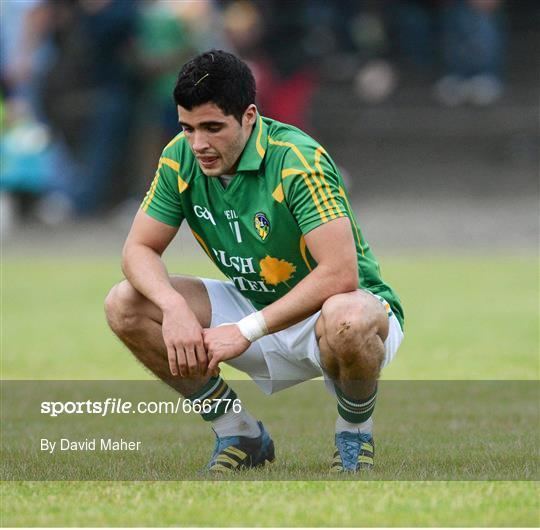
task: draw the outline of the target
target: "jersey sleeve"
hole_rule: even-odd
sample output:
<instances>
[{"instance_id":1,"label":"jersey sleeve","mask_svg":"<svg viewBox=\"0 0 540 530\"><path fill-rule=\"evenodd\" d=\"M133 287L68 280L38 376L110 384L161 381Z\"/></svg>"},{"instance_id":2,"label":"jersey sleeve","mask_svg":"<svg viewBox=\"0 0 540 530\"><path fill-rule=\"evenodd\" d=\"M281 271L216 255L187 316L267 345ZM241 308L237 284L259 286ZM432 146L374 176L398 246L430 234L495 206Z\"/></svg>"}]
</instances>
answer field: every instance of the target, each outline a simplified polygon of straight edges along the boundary
<instances>
[{"instance_id":1,"label":"jersey sleeve","mask_svg":"<svg viewBox=\"0 0 540 530\"><path fill-rule=\"evenodd\" d=\"M321 146L293 150L286 155L282 172L282 182L286 201L303 234L305 234L323 224L337 218L349 216L346 203L342 180L337 168Z\"/></svg>"},{"instance_id":2,"label":"jersey sleeve","mask_svg":"<svg viewBox=\"0 0 540 530\"><path fill-rule=\"evenodd\" d=\"M175 227L180 226L184 218L180 197L179 184L180 180L179 173L179 165L176 161L162 156L159 161L158 167L155 176L145 197L141 205L141 209L156 220Z\"/></svg>"}]
</instances>

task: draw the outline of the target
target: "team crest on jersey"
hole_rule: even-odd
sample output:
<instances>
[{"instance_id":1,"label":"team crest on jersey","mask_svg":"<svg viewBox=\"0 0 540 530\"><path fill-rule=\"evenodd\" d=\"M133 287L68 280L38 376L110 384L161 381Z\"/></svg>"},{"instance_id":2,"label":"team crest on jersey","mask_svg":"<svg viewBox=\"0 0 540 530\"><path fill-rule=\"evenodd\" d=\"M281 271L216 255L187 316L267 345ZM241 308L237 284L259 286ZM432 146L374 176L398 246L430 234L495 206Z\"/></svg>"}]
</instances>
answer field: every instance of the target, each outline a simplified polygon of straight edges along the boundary
<instances>
[{"instance_id":1,"label":"team crest on jersey","mask_svg":"<svg viewBox=\"0 0 540 530\"><path fill-rule=\"evenodd\" d=\"M257 232L261 239L265 240L269 234L270 230L270 224L266 216L263 212L259 212L255 214L254 221L254 225Z\"/></svg>"}]
</instances>

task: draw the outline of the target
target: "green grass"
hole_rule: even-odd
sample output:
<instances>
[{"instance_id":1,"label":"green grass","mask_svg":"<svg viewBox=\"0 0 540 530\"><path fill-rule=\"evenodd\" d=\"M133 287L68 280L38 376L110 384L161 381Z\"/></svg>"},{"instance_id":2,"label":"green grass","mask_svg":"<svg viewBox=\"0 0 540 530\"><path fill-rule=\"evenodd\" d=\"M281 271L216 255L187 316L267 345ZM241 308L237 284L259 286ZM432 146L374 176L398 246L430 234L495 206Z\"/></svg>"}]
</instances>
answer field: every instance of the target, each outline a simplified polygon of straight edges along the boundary
<instances>
[{"instance_id":1,"label":"green grass","mask_svg":"<svg viewBox=\"0 0 540 530\"><path fill-rule=\"evenodd\" d=\"M418 483L404 482L391 483L381 482L288 482L207 483L179 482L144 483L25 482L17 485L3 484L4 524L12 526L55 526L210 526L404 526L536 526L538 522L538 491L531 483L515 482L451 483L429 482Z\"/></svg>"},{"instance_id":2,"label":"green grass","mask_svg":"<svg viewBox=\"0 0 540 530\"><path fill-rule=\"evenodd\" d=\"M530 481L430 482L277 481L306 477L306 469L315 469L331 446L331 428L318 417L332 404L326 400L324 407L305 405L313 419L305 423L319 430L321 440L303 456L293 435L299 419L283 411L291 410L291 393L282 393L260 406L265 418L276 430L273 436L281 441L282 457L270 471L251 474L248 481L222 482L3 482L2 487L2 526L106 525L315 526L327 525L340 526L537 526L539 522L538 483ZM383 259L383 275L401 294L406 313L406 341L384 375L386 380L473 379L496 380L539 379L538 336L538 284L536 257L426 255ZM3 379L149 379L148 375L130 356L108 330L103 318L102 304L109 287L121 277L115 259L74 259L61 261L52 259L5 259L3 264L2 373ZM404 450L399 438L401 414L380 400L380 472L372 478L400 478L398 471ZM187 455L181 463L193 472L204 459L212 441L202 430L197 450L190 450L189 437L177 449ZM537 437L524 444L512 441L508 469L523 469L527 455L538 451ZM181 268L178 258L171 258L168 268L216 277L216 271L211 264L195 262ZM513 418L524 409L514 404L514 409L496 407L504 426L504 413ZM431 422L446 411L426 408L426 422ZM436 451L424 455L429 464L437 455ZM451 454L452 447L445 447L438 456ZM238 372L225 371L228 376L238 378Z\"/></svg>"},{"instance_id":3,"label":"green grass","mask_svg":"<svg viewBox=\"0 0 540 530\"><path fill-rule=\"evenodd\" d=\"M212 449L213 441L206 424L195 414L186 413L145 415L62 415L52 418L39 412L41 401L103 401L110 395L134 403L155 401L177 403L174 392L157 382L111 381L87 382L8 381L3 390L3 438L4 456L1 463L2 477L13 480L193 480L209 479L199 474ZM538 480L538 427L540 417L537 399L538 387L537 382L411 382L383 381L381 385L376 413L378 466L364 480ZM276 444L278 463L266 469L239 473L233 480L336 480L328 471L329 456L333 453L332 425L335 418L335 400L326 392L322 381L308 382L269 397L262 394L251 381L229 381L253 415L263 419ZM75 440L96 439L96 451L41 453L39 449L40 438L58 442L63 437ZM132 453L100 452L100 439L104 438L140 441L140 450ZM409 422L401 422L402 417L412 418ZM351 476L338 477L349 481Z\"/></svg>"},{"instance_id":4,"label":"green grass","mask_svg":"<svg viewBox=\"0 0 540 530\"><path fill-rule=\"evenodd\" d=\"M432 257L426 255L419 258L396 258L383 260L383 275L400 293L406 312L406 339L395 360L385 371L384 378L392 379L537 379L539 375L538 350L538 281L536 260L532 257ZM3 340L2 377L24 379L136 379L148 376L109 331L103 316L103 301L110 287L121 278L118 263L112 259L73 259L68 262L51 259L17 260L5 259L3 265ZM198 275L218 276L218 270L208 261L196 262L182 268L178 259L170 261L170 270L186 270Z\"/></svg>"}]
</instances>

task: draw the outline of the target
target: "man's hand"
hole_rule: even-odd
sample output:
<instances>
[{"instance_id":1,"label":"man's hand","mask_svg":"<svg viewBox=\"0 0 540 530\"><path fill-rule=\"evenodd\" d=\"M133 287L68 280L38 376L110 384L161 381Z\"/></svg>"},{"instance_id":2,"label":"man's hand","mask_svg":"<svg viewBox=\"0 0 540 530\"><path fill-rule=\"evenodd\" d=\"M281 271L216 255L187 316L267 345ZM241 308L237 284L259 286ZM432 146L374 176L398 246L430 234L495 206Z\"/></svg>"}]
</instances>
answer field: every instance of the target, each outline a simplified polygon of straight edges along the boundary
<instances>
[{"instance_id":1,"label":"man's hand","mask_svg":"<svg viewBox=\"0 0 540 530\"><path fill-rule=\"evenodd\" d=\"M210 360L207 371L211 372L217 368L219 363L237 357L247 350L251 343L242 335L236 324L228 324L214 328L204 329L203 333L204 339L204 344Z\"/></svg>"},{"instance_id":2,"label":"man's hand","mask_svg":"<svg viewBox=\"0 0 540 530\"><path fill-rule=\"evenodd\" d=\"M171 309L163 311L162 334L166 346L170 370L173 376L190 377L202 376L207 373L208 363L208 358L203 340L203 329L192 311L188 307L177 306Z\"/></svg>"}]
</instances>

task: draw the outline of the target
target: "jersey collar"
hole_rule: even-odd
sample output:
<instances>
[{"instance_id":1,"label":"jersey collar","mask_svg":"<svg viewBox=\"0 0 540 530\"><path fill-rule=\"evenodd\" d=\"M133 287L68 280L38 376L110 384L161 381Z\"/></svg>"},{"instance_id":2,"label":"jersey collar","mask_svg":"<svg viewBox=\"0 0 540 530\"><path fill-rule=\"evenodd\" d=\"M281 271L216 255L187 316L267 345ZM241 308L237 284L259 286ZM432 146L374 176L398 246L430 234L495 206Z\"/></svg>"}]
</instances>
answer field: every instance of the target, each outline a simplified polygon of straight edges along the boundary
<instances>
[{"instance_id":1,"label":"jersey collar","mask_svg":"<svg viewBox=\"0 0 540 530\"><path fill-rule=\"evenodd\" d=\"M266 152L268 139L267 138L267 131L268 127L264 122L261 115L257 112L257 118L255 126L245 147L238 165L237 172L250 171L258 171Z\"/></svg>"}]
</instances>

